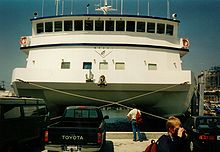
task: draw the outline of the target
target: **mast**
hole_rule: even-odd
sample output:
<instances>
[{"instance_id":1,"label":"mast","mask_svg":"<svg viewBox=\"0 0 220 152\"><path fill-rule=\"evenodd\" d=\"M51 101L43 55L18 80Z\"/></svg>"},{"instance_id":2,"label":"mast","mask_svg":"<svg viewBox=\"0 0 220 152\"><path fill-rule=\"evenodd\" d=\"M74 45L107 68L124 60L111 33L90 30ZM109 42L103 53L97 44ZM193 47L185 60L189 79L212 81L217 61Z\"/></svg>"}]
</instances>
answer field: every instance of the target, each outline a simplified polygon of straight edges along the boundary
<instances>
[{"instance_id":1,"label":"mast","mask_svg":"<svg viewBox=\"0 0 220 152\"><path fill-rule=\"evenodd\" d=\"M99 7L94 10L99 11L104 11L102 12L106 15L108 12L109 11L115 11L118 9L113 9L111 5L110 7L107 2L107 0L104 0L104 5L105 6L101 7L101 2L100 0L100 5L97 6Z\"/></svg>"}]
</instances>

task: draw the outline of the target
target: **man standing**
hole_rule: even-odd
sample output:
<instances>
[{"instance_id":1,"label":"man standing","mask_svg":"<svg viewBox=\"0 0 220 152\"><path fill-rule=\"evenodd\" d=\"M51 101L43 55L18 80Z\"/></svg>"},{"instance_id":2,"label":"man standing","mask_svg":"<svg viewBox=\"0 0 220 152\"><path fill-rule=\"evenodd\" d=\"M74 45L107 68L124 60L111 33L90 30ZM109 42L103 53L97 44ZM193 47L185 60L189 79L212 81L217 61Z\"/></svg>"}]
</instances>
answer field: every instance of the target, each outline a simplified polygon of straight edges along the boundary
<instances>
[{"instance_id":1,"label":"man standing","mask_svg":"<svg viewBox=\"0 0 220 152\"><path fill-rule=\"evenodd\" d=\"M133 141L137 141L136 134L137 131L138 135L138 141L142 142L143 141L142 138L140 131L140 127L136 122L136 116L138 112L139 112L141 116L141 114L140 110L137 109L135 105L133 105L133 109L130 111L129 112L127 115L128 120L131 122L133 134Z\"/></svg>"}]
</instances>

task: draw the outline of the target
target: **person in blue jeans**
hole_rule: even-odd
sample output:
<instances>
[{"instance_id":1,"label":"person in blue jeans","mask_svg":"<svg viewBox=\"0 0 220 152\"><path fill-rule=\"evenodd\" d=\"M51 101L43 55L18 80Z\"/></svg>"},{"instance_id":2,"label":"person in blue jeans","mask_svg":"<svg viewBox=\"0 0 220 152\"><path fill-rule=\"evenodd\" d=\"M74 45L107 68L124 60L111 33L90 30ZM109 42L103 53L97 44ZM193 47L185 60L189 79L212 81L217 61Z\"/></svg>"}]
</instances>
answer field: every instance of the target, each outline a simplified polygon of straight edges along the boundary
<instances>
[{"instance_id":1,"label":"person in blue jeans","mask_svg":"<svg viewBox=\"0 0 220 152\"><path fill-rule=\"evenodd\" d=\"M143 141L142 138L140 131L140 127L136 122L136 115L138 111L140 114L141 114L140 110L137 109L135 105L133 105L133 109L129 111L129 113L127 115L128 120L131 122L133 134L133 141L137 141L136 132L138 133L138 141L142 142Z\"/></svg>"}]
</instances>

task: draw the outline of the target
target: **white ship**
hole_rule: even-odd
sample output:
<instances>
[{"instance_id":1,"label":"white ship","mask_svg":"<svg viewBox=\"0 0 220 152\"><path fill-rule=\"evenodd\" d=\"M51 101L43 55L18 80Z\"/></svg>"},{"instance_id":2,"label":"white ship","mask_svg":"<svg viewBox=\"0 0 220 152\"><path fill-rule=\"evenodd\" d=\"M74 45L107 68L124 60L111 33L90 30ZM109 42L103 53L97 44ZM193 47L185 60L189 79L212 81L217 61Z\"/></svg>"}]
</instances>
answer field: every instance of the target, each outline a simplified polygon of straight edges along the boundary
<instances>
[{"instance_id":1,"label":"white ship","mask_svg":"<svg viewBox=\"0 0 220 152\"><path fill-rule=\"evenodd\" d=\"M25 68L18 68L14 69L12 77L12 85L17 95L21 96L43 98L47 101L49 108L58 110L60 108L67 105L93 105L97 106L114 105L111 103L118 103L117 106L130 106L135 103L138 107L146 112L166 117L172 115L182 115L189 107L193 92L194 86L194 78L192 72L187 70L182 70L182 57L189 52L189 40L177 37L180 23L174 16L170 18L166 18L136 15L119 15L107 14L112 9L105 1L105 5L97 10L103 10L104 14L60 15L45 17L36 17L31 19L32 25L32 36L22 36L20 42L21 46L20 48L27 56L27 64Z\"/></svg>"}]
</instances>

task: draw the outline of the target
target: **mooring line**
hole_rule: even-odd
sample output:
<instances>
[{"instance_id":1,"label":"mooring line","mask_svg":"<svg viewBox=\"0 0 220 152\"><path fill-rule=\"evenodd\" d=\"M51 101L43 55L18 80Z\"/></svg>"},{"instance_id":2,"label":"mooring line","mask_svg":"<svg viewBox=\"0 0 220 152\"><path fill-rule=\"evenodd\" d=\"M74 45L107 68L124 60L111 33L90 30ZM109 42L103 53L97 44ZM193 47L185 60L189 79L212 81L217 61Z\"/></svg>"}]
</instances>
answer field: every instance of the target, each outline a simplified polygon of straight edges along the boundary
<instances>
[{"instance_id":1,"label":"mooring line","mask_svg":"<svg viewBox=\"0 0 220 152\"><path fill-rule=\"evenodd\" d=\"M163 88L150 92L149 92L142 94L136 96L121 100L117 102L118 104L123 103L127 101L139 98L145 96L159 92L165 90L175 87L179 85L182 85L180 84L176 84L168 87ZM105 107L110 106L115 104L113 103L110 104L101 106L99 107Z\"/></svg>"},{"instance_id":2,"label":"mooring line","mask_svg":"<svg viewBox=\"0 0 220 152\"><path fill-rule=\"evenodd\" d=\"M63 91L59 90L44 86L36 84L32 82L30 82L24 81L20 79L15 79L21 82L29 84L33 86L41 88L52 91L67 95L76 97L90 100L101 102L108 103L107 105L99 106L99 108L108 107L106 106L116 105L127 108L128 109L132 109L132 107L127 106L123 104L121 104L121 103L131 100L135 99L152 94L164 90L171 88L172 88L178 85L185 84L185 82L180 84L176 84L168 87L163 88L150 92L139 95L129 98L121 100L117 102L112 101L108 100L101 99L85 96L77 94L71 93L70 93ZM143 113L150 116L165 120L167 120L166 118L149 113L142 111L141 112Z\"/></svg>"},{"instance_id":3,"label":"mooring line","mask_svg":"<svg viewBox=\"0 0 220 152\"><path fill-rule=\"evenodd\" d=\"M41 88L52 91L67 95L76 97L86 99L97 101L107 103L113 103L112 101L100 99L91 97L89 97L77 94L71 93L70 93L56 89L55 89L41 85L36 84L32 82L22 81L24 80L18 79L17 80L22 82L25 83L29 84L36 87Z\"/></svg>"}]
</instances>

